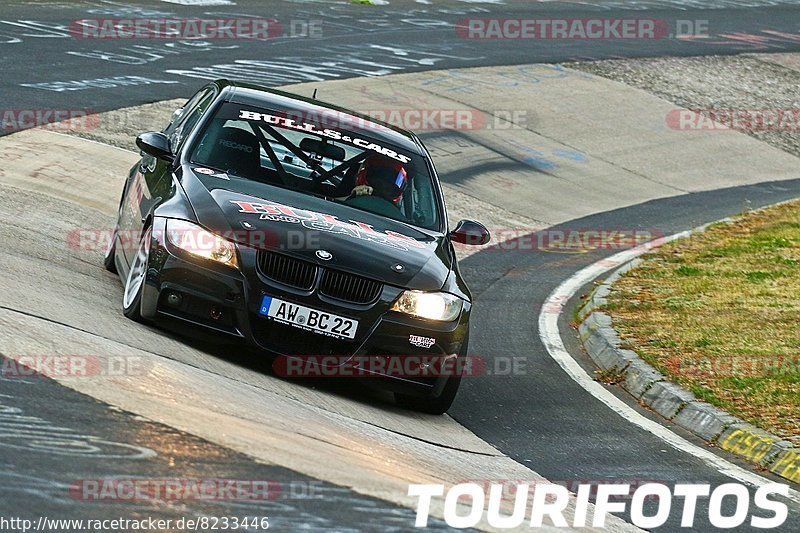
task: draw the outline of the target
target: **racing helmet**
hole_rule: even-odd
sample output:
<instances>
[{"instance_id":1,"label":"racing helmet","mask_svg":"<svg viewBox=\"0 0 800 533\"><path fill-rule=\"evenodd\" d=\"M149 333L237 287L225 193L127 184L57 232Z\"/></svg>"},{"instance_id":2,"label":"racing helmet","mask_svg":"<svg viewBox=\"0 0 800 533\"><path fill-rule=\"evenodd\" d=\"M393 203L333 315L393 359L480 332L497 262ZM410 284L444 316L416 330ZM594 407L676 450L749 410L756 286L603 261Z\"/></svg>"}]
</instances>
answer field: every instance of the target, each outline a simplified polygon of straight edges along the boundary
<instances>
[{"instance_id":1,"label":"racing helmet","mask_svg":"<svg viewBox=\"0 0 800 533\"><path fill-rule=\"evenodd\" d=\"M407 172L403 164L384 156L373 155L364 160L361 164L356 175L356 186L367 186L372 187L373 191L372 195L379 197L396 204L400 201L408 184L408 177Z\"/></svg>"}]
</instances>

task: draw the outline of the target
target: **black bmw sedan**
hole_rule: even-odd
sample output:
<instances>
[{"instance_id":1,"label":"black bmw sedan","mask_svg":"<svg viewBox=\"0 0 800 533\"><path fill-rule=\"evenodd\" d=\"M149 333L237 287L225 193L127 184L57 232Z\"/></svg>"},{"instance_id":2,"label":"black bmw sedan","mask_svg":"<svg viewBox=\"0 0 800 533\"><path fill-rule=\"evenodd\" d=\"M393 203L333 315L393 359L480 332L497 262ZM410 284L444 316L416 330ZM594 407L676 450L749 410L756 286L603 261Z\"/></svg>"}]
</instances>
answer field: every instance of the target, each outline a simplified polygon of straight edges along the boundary
<instances>
[{"instance_id":1,"label":"black bmw sedan","mask_svg":"<svg viewBox=\"0 0 800 533\"><path fill-rule=\"evenodd\" d=\"M414 134L319 101L252 85L219 80L204 87L177 111L164 131L144 133L136 139L143 158L129 173L122 195L116 227L105 258L105 266L124 280L123 313L133 320L155 322L165 316L247 342L276 357L286 375L358 376L393 392L399 405L430 413L445 413L455 398L467 356L471 295L459 272L453 243L482 245L489 242L489 232L479 223L465 220L449 231L441 188L428 151Z\"/></svg>"}]
</instances>

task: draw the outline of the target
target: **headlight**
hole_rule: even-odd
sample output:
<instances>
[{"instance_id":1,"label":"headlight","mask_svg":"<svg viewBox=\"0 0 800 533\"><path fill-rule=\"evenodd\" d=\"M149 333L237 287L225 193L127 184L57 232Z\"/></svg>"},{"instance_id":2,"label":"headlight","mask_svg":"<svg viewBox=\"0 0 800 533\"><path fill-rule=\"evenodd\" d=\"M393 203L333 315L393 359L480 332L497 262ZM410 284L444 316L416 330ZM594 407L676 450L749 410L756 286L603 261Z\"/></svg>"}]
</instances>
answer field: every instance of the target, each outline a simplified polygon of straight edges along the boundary
<instances>
[{"instance_id":1,"label":"headlight","mask_svg":"<svg viewBox=\"0 0 800 533\"><path fill-rule=\"evenodd\" d=\"M426 319L440 321L452 321L458 317L463 307L463 301L459 298L453 295L446 293L432 293L408 290L403 293L393 306L392 310L413 316Z\"/></svg>"},{"instance_id":2,"label":"headlight","mask_svg":"<svg viewBox=\"0 0 800 533\"><path fill-rule=\"evenodd\" d=\"M199 226L183 220L167 219L167 239L175 246L192 255L233 267L238 269L238 264L235 245L231 242L203 229Z\"/></svg>"}]
</instances>

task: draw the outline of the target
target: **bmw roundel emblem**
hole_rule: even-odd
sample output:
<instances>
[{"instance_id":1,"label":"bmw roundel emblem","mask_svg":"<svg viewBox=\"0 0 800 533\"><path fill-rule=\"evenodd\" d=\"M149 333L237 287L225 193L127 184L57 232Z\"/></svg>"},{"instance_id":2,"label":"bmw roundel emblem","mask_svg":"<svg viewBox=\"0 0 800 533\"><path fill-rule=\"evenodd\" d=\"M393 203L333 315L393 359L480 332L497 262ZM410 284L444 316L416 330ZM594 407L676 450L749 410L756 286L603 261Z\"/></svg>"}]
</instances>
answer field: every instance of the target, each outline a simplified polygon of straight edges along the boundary
<instances>
[{"instance_id":1,"label":"bmw roundel emblem","mask_svg":"<svg viewBox=\"0 0 800 533\"><path fill-rule=\"evenodd\" d=\"M320 259L326 261L330 260L333 257L331 253L325 250L317 250L316 252L316 256Z\"/></svg>"}]
</instances>

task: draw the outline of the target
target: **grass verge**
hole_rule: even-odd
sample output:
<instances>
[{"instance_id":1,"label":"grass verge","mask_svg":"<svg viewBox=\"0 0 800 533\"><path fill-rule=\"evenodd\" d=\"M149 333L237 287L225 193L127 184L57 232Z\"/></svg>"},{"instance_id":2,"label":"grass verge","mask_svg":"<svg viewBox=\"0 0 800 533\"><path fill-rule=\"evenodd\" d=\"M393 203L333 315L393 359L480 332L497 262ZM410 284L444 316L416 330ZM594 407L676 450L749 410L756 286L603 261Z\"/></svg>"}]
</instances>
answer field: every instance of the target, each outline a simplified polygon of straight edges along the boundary
<instances>
[{"instance_id":1,"label":"grass verge","mask_svg":"<svg viewBox=\"0 0 800 533\"><path fill-rule=\"evenodd\" d=\"M757 426L800 444L800 200L790 203L744 214L730 223L720 223L687 239L673 242L644 257L644 263L620 277L609 296L607 309L624 344L671 379L691 391L700 399L716 405Z\"/></svg>"}]
</instances>

